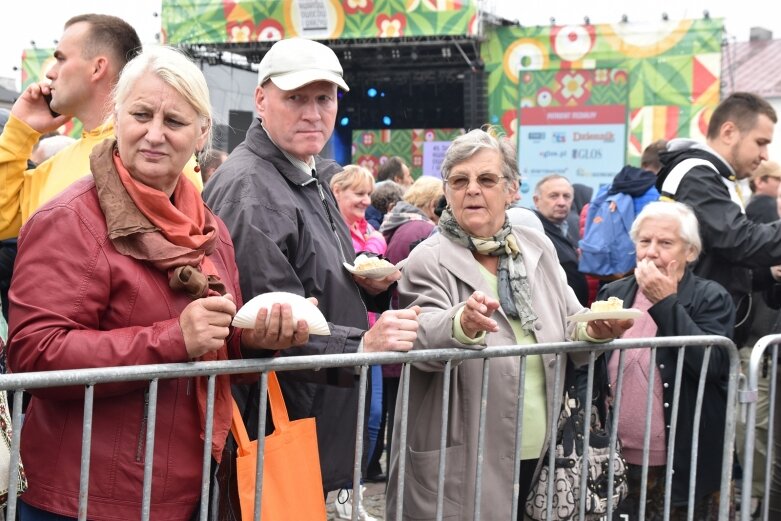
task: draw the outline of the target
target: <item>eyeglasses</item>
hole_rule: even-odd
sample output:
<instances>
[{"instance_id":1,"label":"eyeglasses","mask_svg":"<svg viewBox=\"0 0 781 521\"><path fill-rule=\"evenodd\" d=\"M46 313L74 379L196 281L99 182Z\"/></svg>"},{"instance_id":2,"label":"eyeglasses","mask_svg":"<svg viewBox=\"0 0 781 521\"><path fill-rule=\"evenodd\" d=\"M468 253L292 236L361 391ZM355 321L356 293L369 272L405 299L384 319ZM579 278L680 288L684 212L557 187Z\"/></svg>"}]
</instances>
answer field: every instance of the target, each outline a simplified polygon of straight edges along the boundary
<instances>
[{"instance_id":1,"label":"eyeglasses","mask_svg":"<svg viewBox=\"0 0 781 521\"><path fill-rule=\"evenodd\" d=\"M466 189L472 180L475 180L482 188L489 189L495 187L498 183L504 179L504 177L491 174L481 174L474 178L464 175L450 175L445 181L452 190L460 191Z\"/></svg>"}]
</instances>

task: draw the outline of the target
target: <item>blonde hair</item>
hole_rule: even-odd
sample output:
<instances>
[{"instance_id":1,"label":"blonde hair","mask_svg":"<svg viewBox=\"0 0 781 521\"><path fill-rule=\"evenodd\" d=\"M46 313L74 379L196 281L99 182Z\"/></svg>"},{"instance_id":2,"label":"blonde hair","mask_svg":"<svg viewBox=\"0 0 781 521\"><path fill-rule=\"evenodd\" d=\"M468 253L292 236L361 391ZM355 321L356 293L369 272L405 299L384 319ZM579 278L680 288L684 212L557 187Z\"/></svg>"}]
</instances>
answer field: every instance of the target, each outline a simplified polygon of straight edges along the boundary
<instances>
[{"instance_id":1,"label":"blonde hair","mask_svg":"<svg viewBox=\"0 0 781 521\"><path fill-rule=\"evenodd\" d=\"M207 83L201 70L180 50L172 47L160 45L146 45L140 54L128 62L122 71L113 92L114 113L118 112L120 107L124 104L138 80L147 73L152 73L173 89L193 107L200 119L201 126L208 129L208 135L202 152L207 152L211 148L212 132L212 112Z\"/></svg>"},{"instance_id":2,"label":"blonde hair","mask_svg":"<svg viewBox=\"0 0 781 521\"><path fill-rule=\"evenodd\" d=\"M443 183L439 179L429 176L423 176L419 178L408 188L403 197L404 201L418 208L423 209L427 207L432 201L437 201L443 194Z\"/></svg>"},{"instance_id":3,"label":"blonde hair","mask_svg":"<svg viewBox=\"0 0 781 521\"><path fill-rule=\"evenodd\" d=\"M368 184L370 192L373 191L375 182L373 175L368 169L359 165L350 164L344 167L343 171L336 174L331 178L330 185L332 191L348 189L355 189Z\"/></svg>"}]
</instances>

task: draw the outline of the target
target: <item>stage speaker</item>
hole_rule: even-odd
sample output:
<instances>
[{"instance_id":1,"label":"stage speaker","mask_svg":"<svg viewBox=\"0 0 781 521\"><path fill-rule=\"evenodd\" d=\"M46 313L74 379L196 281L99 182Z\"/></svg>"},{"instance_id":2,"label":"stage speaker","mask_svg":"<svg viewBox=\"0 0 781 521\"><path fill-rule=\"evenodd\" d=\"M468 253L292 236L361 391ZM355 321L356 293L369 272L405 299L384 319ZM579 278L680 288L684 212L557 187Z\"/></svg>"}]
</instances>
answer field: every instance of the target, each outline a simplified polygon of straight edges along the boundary
<instances>
[{"instance_id":1,"label":"stage speaker","mask_svg":"<svg viewBox=\"0 0 781 521\"><path fill-rule=\"evenodd\" d=\"M249 111L229 110L229 128L227 129L228 147L228 153L232 152L240 143L244 141L247 131L254 120L255 116L253 111Z\"/></svg>"}]
</instances>

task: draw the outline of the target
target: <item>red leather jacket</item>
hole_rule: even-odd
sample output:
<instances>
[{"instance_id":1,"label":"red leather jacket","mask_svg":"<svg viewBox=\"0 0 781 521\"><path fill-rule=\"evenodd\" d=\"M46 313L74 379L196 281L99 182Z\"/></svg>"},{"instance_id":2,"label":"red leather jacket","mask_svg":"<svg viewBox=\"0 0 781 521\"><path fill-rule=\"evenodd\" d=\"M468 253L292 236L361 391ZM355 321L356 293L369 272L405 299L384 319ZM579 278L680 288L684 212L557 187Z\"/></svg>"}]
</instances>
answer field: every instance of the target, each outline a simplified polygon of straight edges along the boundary
<instances>
[{"instance_id":1,"label":"red leather jacket","mask_svg":"<svg viewBox=\"0 0 781 521\"><path fill-rule=\"evenodd\" d=\"M21 230L16 268L12 282L8 358L12 372L21 372L181 362L189 360L177 317L191 301L186 295L169 290L167 276L149 264L117 253L110 241L92 178L80 180L36 213ZM145 381L95 386L88 512L89 519L104 520L140 519L146 425L145 410ZM30 486L21 499L33 506L67 516L77 517L84 391L82 386L33 390L21 435L21 453ZM152 491L152 519L188 520L199 503L203 444L194 379L179 379L159 382ZM232 242L221 220L217 250L210 256L229 292L242 304ZM240 358L238 334L229 343L230 358Z\"/></svg>"}]
</instances>

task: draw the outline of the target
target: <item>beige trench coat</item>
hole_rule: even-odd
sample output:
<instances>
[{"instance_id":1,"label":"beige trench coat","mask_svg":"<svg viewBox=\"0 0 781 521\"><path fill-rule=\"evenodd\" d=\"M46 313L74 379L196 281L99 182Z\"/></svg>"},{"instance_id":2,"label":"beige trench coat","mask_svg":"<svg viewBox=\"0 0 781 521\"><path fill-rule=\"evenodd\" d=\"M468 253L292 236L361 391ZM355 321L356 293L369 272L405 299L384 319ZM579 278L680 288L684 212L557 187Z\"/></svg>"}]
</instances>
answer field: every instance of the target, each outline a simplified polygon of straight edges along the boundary
<instances>
[{"instance_id":1,"label":"beige trench coat","mask_svg":"<svg viewBox=\"0 0 781 521\"><path fill-rule=\"evenodd\" d=\"M467 249L438 234L428 239L413 250L404 267L399 289L401 307L419 305L423 309L415 349L460 347L482 350L485 346L466 346L452 338L454 314L475 290L492 294L474 258ZM410 370L408 429L406 452L404 502L404 520L435 519L444 362L416 363ZM513 473L519 462L514 458L519 362L517 357L491 359L490 369L480 518L488 520L511 519ZM444 518L450 520L473 520L479 414L483 360L468 360L452 368L450 386L449 419L446 449ZM573 328L564 317L584 310L568 285L552 243L545 235L529 228L517 226L513 228L523 255L531 287L533 308L538 318L533 325L537 342L560 342L571 337ZM395 519L398 478L400 415L400 399L395 420L387 494L387 519ZM486 345L512 345L516 343L509 321L500 309L494 315L500 332L487 334ZM553 394L555 355L542 355L547 389L547 408L546 431L547 440ZM563 393L564 364L561 364L561 386L556 392ZM585 354L577 357L579 363L588 358Z\"/></svg>"}]
</instances>

